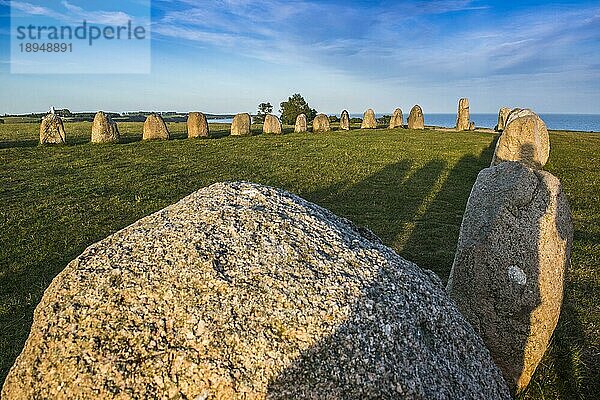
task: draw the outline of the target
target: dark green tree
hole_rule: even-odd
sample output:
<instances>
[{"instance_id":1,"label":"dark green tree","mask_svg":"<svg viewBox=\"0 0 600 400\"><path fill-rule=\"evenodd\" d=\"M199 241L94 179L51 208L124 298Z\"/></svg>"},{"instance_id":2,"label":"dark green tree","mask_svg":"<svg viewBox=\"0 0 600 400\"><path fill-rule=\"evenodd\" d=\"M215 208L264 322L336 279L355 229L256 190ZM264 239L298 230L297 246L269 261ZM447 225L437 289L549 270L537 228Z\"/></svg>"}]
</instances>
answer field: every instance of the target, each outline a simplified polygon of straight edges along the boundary
<instances>
[{"instance_id":1,"label":"dark green tree","mask_svg":"<svg viewBox=\"0 0 600 400\"><path fill-rule=\"evenodd\" d=\"M263 123L266 115L272 113L273 109L273 106L269 103L271 102L264 102L259 104L258 109L257 115L254 118L254 123L260 124Z\"/></svg>"},{"instance_id":2,"label":"dark green tree","mask_svg":"<svg viewBox=\"0 0 600 400\"><path fill-rule=\"evenodd\" d=\"M317 113L316 109L311 109L309 105L301 95L302 94L294 94L293 96L289 97L288 101L284 102L280 104L281 119L283 124L290 125L294 125L298 116L299 115L304 113L307 117L307 121L312 121L316 117Z\"/></svg>"}]
</instances>

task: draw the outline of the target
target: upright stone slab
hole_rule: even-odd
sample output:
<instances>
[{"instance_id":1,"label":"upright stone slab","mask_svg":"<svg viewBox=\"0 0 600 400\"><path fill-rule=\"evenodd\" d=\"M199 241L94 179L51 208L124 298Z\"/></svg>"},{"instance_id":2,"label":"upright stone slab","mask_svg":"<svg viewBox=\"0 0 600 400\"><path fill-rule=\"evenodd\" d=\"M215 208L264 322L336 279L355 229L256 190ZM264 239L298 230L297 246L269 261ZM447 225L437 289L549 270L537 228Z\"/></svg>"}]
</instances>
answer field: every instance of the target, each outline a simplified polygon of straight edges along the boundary
<instances>
[{"instance_id":1,"label":"upright stone slab","mask_svg":"<svg viewBox=\"0 0 600 400\"><path fill-rule=\"evenodd\" d=\"M120 139L119 131L116 123L105 112L100 111L96 113L92 126L91 141L93 143L118 143Z\"/></svg>"},{"instance_id":2,"label":"upright stone slab","mask_svg":"<svg viewBox=\"0 0 600 400\"><path fill-rule=\"evenodd\" d=\"M514 120L521 117L533 115L538 115L530 109L514 108L516 109L511 110L508 117L506 120L505 128L506 127Z\"/></svg>"},{"instance_id":3,"label":"upright stone slab","mask_svg":"<svg viewBox=\"0 0 600 400\"><path fill-rule=\"evenodd\" d=\"M157 114L150 114L147 118L144 124L143 131L143 140L170 140L170 133L167 127L165 122L161 116Z\"/></svg>"},{"instance_id":4,"label":"upright stone slab","mask_svg":"<svg viewBox=\"0 0 600 400\"><path fill-rule=\"evenodd\" d=\"M40 128L40 144L44 145L47 144L62 144L66 143L66 134L62 120L59 116L53 113L51 113L42 118Z\"/></svg>"},{"instance_id":5,"label":"upright stone slab","mask_svg":"<svg viewBox=\"0 0 600 400\"><path fill-rule=\"evenodd\" d=\"M247 113L240 113L235 116L231 125L231 136L247 136L251 135L251 130L250 132L251 124L251 116Z\"/></svg>"},{"instance_id":6,"label":"upright stone slab","mask_svg":"<svg viewBox=\"0 0 600 400\"><path fill-rule=\"evenodd\" d=\"M341 114L340 121L340 130L350 130L350 119L349 114L347 110L343 110Z\"/></svg>"},{"instance_id":7,"label":"upright stone slab","mask_svg":"<svg viewBox=\"0 0 600 400\"><path fill-rule=\"evenodd\" d=\"M469 101L466 97L459 100L456 128L459 131L463 131L470 130L470 108Z\"/></svg>"},{"instance_id":8,"label":"upright stone slab","mask_svg":"<svg viewBox=\"0 0 600 400\"><path fill-rule=\"evenodd\" d=\"M282 125L280 121L276 116L269 114L267 114L264 121L263 126L263 133L268 134L282 134Z\"/></svg>"},{"instance_id":9,"label":"upright stone slab","mask_svg":"<svg viewBox=\"0 0 600 400\"><path fill-rule=\"evenodd\" d=\"M30 336L3 386L2 399L111 399L115 398L250 399L510 399L508 389L483 343L447 296L437 275L401 258L370 232L320 207L285 191L248 183L215 183L91 246L63 270L46 291L35 312Z\"/></svg>"},{"instance_id":10,"label":"upright stone slab","mask_svg":"<svg viewBox=\"0 0 600 400\"><path fill-rule=\"evenodd\" d=\"M294 132L299 133L307 132L308 131L308 127L307 118L305 114L300 114L296 119L295 127Z\"/></svg>"},{"instance_id":11,"label":"upright stone slab","mask_svg":"<svg viewBox=\"0 0 600 400\"><path fill-rule=\"evenodd\" d=\"M408 128L411 129L424 129L424 115L422 109L419 105L415 105L411 110L408 120Z\"/></svg>"},{"instance_id":12,"label":"upright stone slab","mask_svg":"<svg viewBox=\"0 0 600 400\"><path fill-rule=\"evenodd\" d=\"M363 120L361 125L361 129L373 129L377 128L377 123L374 110L370 109L369 109L364 113Z\"/></svg>"},{"instance_id":13,"label":"upright stone slab","mask_svg":"<svg viewBox=\"0 0 600 400\"><path fill-rule=\"evenodd\" d=\"M447 289L462 313L483 339L510 386L515 392L525 388L545 352L558 320L563 296L564 274L569 263L573 233L570 210L558 179L548 172L531 169L517 162L507 162L481 171L474 186L463 218L457 251Z\"/></svg>"},{"instance_id":14,"label":"upright stone slab","mask_svg":"<svg viewBox=\"0 0 600 400\"><path fill-rule=\"evenodd\" d=\"M501 132L505 129L506 124L508 120L509 114L511 113L511 109L506 107L502 107L499 111L498 118L498 123L496 127L496 131Z\"/></svg>"},{"instance_id":15,"label":"upright stone slab","mask_svg":"<svg viewBox=\"0 0 600 400\"><path fill-rule=\"evenodd\" d=\"M475 131L476 129L475 121L474 123L472 120L469 124L469 130L471 131Z\"/></svg>"},{"instance_id":16,"label":"upright stone slab","mask_svg":"<svg viewBox=\"0 0 600 400\"><path fill-rule=\"evenodd\" d=\"M521 111L511 113L508 119L508 124L505 128L497 143L491 165L497 165L506 161L519 161L530 167L538 169L542 169L548 160L550 152L550 145L547 127L540 117L530 110L519 110Z\"/></svg>"},{"instance_id":17,"label":"upright stone slab","mask_svg":"<svg viewBox=\"0 0 600 400\"><path fill-rule=\"evenodd\" d=\"M209 125L206 117L204 113L198 112L190 112L188 116L187 123L188 138L205 138L210 136Z\"/></svg>"},{"instance_id":18,"label":"upright stone slab","mask_svg":"<svg viewBox=\"0 0 600 400\"><path fill-rule=\"evenodd\" d=\"M399 128L403 128L404 126L403 113L401 109L400 108L396 108L393 113L393 114L390 119L389 128L390 129Z\"/></svg>"},{"instance_id":19,"label":"upright stone slab","mask_svg":"<svg viewBox=\"0 0 600 400\"><path fill-rule=\"evenodd\" d=\"M312 125L314 129L312 129L314 133L319 132L325 132L330 131L330 122L328 116L324 114L318 114L313 121Z\"/></svg>"}]
</instances>

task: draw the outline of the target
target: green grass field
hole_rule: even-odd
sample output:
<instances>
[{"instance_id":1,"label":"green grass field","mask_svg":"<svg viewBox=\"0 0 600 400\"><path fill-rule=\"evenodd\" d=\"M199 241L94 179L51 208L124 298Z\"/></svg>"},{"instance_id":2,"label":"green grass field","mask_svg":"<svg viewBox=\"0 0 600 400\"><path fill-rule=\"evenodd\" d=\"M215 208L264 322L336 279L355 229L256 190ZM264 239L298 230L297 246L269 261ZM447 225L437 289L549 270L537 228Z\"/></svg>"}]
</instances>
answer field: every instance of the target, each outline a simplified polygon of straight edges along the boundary
<instances>
[{"instance_id":1,"label":"green grass field","mask_svg":"<svg viewBox=\"0 0 600 400\"><path fill-rule=\"evenodd\" d=\"M0 130L0 385L23 346L31 326L33 310L52 279L89 245L209 184L226 180L246 180L284 188L371 229L404 257L434 271L446 281L452 264L463 212L472 186L479 171L490 165L495 135L485 133L395 130L335 132L323 134L288 134L280 136L227 137L228 125L211 125L216 139L185 139L185 124L168 124L176 139L166 142L141 142L141 123L119 124L125 143L116 145L89 145L90 123L66 124L69 145L54 147L38 147L38 124L2 124ZM523 398L532 399L592 399L600 393L600 193L600 134L552 132L552 155L546 169L561 179L573 210L575 225L575 241L561 318L551 346Z\"/></svg>"}]
</instances>

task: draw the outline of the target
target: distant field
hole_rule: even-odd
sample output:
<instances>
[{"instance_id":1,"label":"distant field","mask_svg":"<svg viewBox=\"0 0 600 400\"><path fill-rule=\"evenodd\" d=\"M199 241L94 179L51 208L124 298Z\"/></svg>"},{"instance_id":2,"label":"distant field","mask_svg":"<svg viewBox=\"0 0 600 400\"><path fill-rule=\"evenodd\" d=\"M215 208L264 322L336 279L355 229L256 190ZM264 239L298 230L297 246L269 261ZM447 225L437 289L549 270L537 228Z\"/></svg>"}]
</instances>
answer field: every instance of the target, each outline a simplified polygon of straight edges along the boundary
<instances>
[{"instance_id":1,"label":"distant field","mask_svg":"<svg viewBox=\"0 0 600 400\"><path fill-rule=\"evenodd\" d=\"M185 139L185 123L167 124L176 139L166 142L140 142L142 123L119 123L125 143L114 145L93 145L89 143L91 123L67 123L68 146L38 147L38 123L8 124L0 126L0 385L22 347L30 329L33 311L51 280L89 245L209 184L226 180L246 180L284 188L371 229L404 257L434 271L446 281L453 260L462 216L471 188L479 171L490 164L495 136L487 133L395 130L335 132L323 134L288 134L280 136L227 137L228 125L210 124L216 139ZM552 155L546 169L560 178L570 201L575 221L575 240L563 311L551 346L523 398L530 399L594 399L600 392L600 171L600 134L552 132Z\"/></svg>"}]
</instances>

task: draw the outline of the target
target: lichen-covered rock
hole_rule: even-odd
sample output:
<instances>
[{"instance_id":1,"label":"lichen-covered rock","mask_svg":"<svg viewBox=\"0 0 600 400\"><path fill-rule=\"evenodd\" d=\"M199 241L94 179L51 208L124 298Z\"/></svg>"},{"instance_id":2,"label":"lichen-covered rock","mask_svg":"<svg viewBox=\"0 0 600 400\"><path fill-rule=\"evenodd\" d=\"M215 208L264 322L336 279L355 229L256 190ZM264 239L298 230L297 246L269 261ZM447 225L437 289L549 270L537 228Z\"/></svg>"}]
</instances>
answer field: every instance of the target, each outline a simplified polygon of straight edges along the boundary
<instances>
[{"instance_id":1,"label":"lichen-covered rock","mask_svg":"<svg viewBox=\"0 0 600 400\"><path fill-rule=\"evenodd\" d=\"M340 130L350 130L350 118L349 114L347 110L343 110L341 114L340 121Z\"/></svg>"},{"instance_id":2,"label":"lichen-covered rock","mask_svg":"<svg viewBox=\"0 0 600 400\"><path fill-rule=\"evenodd\" d=\"M144 124L143 129L143 140L170 140L170 134L165 122L161 116L157 114L150 114L147 118Z\"/></svg>"},{"instance_id":3,"label":"lichen-covered rock","mask_svg":"<svg viewBox=\"0 0 600 400\"><path fill-rule=\"evenodd\" d=\"M319 399L348 398L509 399L508 389L483 343L449 299L436 276L401 258L371 234L319 207L284 191L248 183L219 183L199 191L88 248L53 281L34 313L34 322L24 350L9 373L3 389L3 399L66 398Z\"/></svg>"},{"instance_id":4,"label":"lichen-covered rock","mask_svg":"<svg viewBox=\"0 0 600 400\"><path fill-rule=\"evenodd\" d=\"M512 389L518 391L526 387L545 351L558 321L563 295L564 274L569 262L573 232L570 210L558 179L547 172L530 169L517 162L508 162L481 171L470 196L462 223L457 251L447 290L463 314L483 339Z\"/></svg>"},{"instance_id":5,"label":"lichen-covered rock","mask_svg":"<svg viewBox=\"0 0 600 400\"><path fill-rule=\"evenodd\" d=\"M330 131L330 122L328 116L324 114L318 114L315 118L312 123L312 131L316 133L317 132L325 132Z\"/></svg>"},{"instance_id":6,"label":"lichen-covered rock","mask_svg":"<svg viewBox=\"0 0 600 400\"><path fill-rule=\"evenodd\" d=\"M116 123L105 113L100 111L95 114L92 126L91 143L116 143L120 141L120 136L118 128Z\"/></svg>"},{"instance_id":7,"label":"lichen-covered rock","mask_svg":"<svg viewBox=\"0 0 600 400\"><path fill-rule=\"evenodd\" d=\"M250 126L251 128L251 116L247 113L240 113L235 116L231 125L231 136L247 136L251 135Z\"/></svg>"},{"instance_id":8,"label":"lichen-covered rock","mask_svg":"<svg viewBox=\"0 0 600 400\"><path fill-rule=\"evenodd\" d=\"M307 118L305 114L300 114L296 119L295 127L294 132L296 133L300 133L307 132L308 128Z\"/></svg>"},{"instance_id":9,"label":"lichen-covered rock","mask_svg":"<svg viewBox=\"0 0 600 400\"><path fill-rule=\"evenodd\" d=\"M498 122L496 127L496 131L501 132L503 131L505 127L508 120L508 118L511 112L511 109L506 107L502 107L499 111L498 118Z\"/></svg>"},{"instance_id":10,"label":"lichen-covered rock","mask_svg":"<svg viewBox=\"0 0 600 400\"><path fill-rule=\"evenodd\" d=\"M204 113L198 112L190 112L188 116L187 123L188 138L205 138L210 136L209 125L206 117Z\"/></svg>"},{"instance_id":11,"label":"lichen-covered rock","mask_svg":"<svg viewBox=\"0 0 600 400\"><path fill-rule=\"evenodd\" d=\"M377 128L377 123L374 110L370 109L369 109L364 113L363 120L361 125L361 129L373 129Z\"/></svg>"},{"instance_id":12,"label":"lichen-covered rock","mask_svg":"<svg viewBox=\"0 0 600 400\"><path fill-rule=\"evenodd\" d=\"M424 129L424 115L422 109L419 105L415 105L411 110L408 120L408 128L411 129Z\"/></svg>"},{"instance_id":13,"label":"lichen-covered rock","mask_svg":"<svg viewBox=\"0 0 600 400\"><path fill-rule=\"evenodd\" d=\"M547 127L540 117L530 110L519 110L521 111L511 113L506 127L498 140L491 165L494 166L506 161L518 161L532 168L542 169L548 160L550 152L550 145Z\"/></svg>"},{"instance_id":14,"label":"lichen-covered rock","mask_svg":"<svg viewBox=\"0 0 600 400\"><path fill-rule=\"evenodd\" d=\"M280 120L276 116L269 114L267 114L264 121L263 126L263 133L268 134L282 134L282 126Z\"/></svg>"},{"instance_id":15,"label":"lichen-covered rock","mask_svg":"<svg viewBox=\"0 0 600 400\"><path fill-rule=\"evenodd\" d=\"M43 117L40 127L40 144L62 144L66 143L66 134L62 120L59 116L53 113L51 113Z\"/></svg>"},{"instance_id":16,"label":"lichen-covered rock","mask_svg":"<svg viewBox=\"0 0 600 400\"><path fill-rule=\"evenodd\" d=\"M401 109L400 108L396 108L393 113L393 114L390 119L389 128L390 129L399 128L403 128L404 126L403 113Z\"/></svg>"},{"instance_id":17,"label":"lichen-covered rock","mask_svg":"<svg viewBox=\"0 0 600 400\"><path fill-rule=\"evenodd\" d=\"M470 117L470 108L469 101L466 97L459 100L457 117L456 130L461 131L471 130Z\"/></svg>"}]
</instances>

